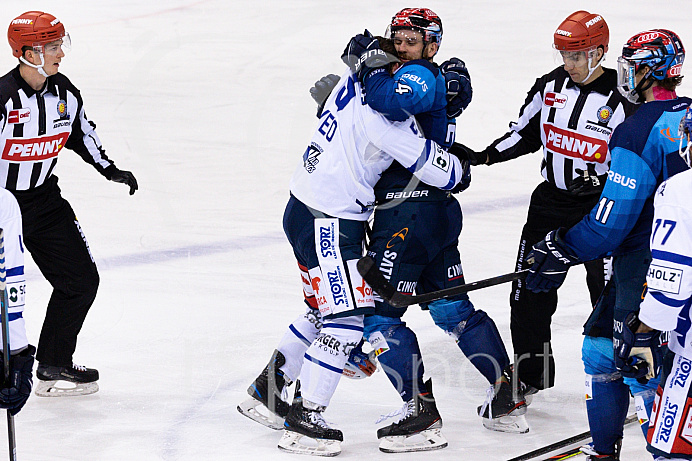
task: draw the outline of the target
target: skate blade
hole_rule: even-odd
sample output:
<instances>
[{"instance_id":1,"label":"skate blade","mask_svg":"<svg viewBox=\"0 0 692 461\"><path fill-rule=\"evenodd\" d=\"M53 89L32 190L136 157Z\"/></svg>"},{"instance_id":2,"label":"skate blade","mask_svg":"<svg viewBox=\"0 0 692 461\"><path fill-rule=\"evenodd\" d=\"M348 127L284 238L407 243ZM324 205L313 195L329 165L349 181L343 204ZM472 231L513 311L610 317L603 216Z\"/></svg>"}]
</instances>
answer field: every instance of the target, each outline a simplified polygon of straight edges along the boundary
<instances>
[{"instance_id":1,"label":"skate blade","mask_svg":"<svg viewBox=\"0 0 692 461\"><path fill-rule=\"evenodd\" d=\"M278 448L285 451L293 453L329 457L338 456L341 452L341 442L337 440L316 439L291 431L286 430L278 444ZM308 441L310 445L303 443Z\"/></svg>"},{"instance_id":2,"label":"skate blade","mask_svg":"<svg viewBox=\"0 0 692 461\"><path fill-rule=\"evenodd\" d=\"M430 429L414 434L406 436L394 436L384 437L381 441L379 447L380 451L387 453L399 453L425 451L435 450L444 448L448 446L448 442L442 434L440 428Z\"/></svg>"},{"instance_id":3,"label":"skate blade","mask_svg":"<svg viewBox=\"0 0 692 461\"><path fill-rule=\"evenodd\" d=\"M529 427L524 415L523 414L516 416L505 416L493 419L483 418L483 426L488 429L495 431L521 434L529 432Z\"/></svg>"},{"instance_id":4,"label":"skate blade","mask_svg":"<svg viewBox=\"0 0 692 461\"><path fill-rule=\"evenodd\" d=\"M254 398L250 398L237 406L238 411L243 415L260 424L275 430L280 430L284 429L284 419L273 413L262 403Z\"/></svg>"},{"instance_id":5,"label":"skate blade","mask_svg":"<svg viewBox=\"0 0 692 461\"><path fill-rule=\"evenodd\" d=\"M99 389L98 382L78 383L62 380L55 380L47 381L37 380L37 384L34 392L36 396L45 397L54 397L77 396L88 395L96 393Z\"/></svg>"}]
</instances>

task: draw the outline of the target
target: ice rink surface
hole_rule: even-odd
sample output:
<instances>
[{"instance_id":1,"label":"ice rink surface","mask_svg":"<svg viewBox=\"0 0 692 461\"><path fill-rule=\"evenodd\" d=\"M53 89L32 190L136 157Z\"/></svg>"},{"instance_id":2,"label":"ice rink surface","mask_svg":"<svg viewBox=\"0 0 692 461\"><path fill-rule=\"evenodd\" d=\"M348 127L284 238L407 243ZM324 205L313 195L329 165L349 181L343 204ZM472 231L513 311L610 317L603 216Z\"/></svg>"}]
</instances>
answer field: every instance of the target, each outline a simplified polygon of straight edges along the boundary
<instances>
[{"instance_id":1,"label":"ice rink surface","mask_svg":"<svg viewBox=\"0 0 692 461\"><path fill-rule=\"evenodd\" d=\"M2 26L27 9L47 10L63 20L74 45L60 68L82 91L87 110L109 155L120 168L134 171L141 189L131 198L125 186L108 182L69 150L62 153L56 170L63 193L76 211L101 272L100 292L80 335L75 361L100 370L100 393L82 398L32 398L16 419L19 460L221 460L298 459L275 448L281 434L257 425L235 411L248 386L265 365L288 324L304 310L297 267L280 225L290 178L318 121L308 89L322 74L343 72L340 55L349 38L367 28L381 34L395 11L407 6L426 6L443 18L444 36L438 62L455 55L465 60L472 75L474 101L458 121L457 139L479 150L504 133L536 78L555 67L551 47L553 30L569 14L579 8L603 14L610 27L612 41L605 66L613 68L623 43L634 33L651 28L671 28L692 48L692 4L688 0L609 2L593 1L432 1L418 5L380 1L322 2L315 0L249 2L208 0L62 2L3 0L0 18ZM474 408L485 399L486 383L427 314L413 307L404 318L419 336L428 375L432 377L449 447L433 453L390 455L379 452L374 421L402 404L382 371L366 381L343 380L325 416L345 432L340 459L504 460L587 429L580 355L582 325L590 311L582 269L573 269L560 293L560 304L552 326L558 367L556 387L537 395L526 416L532 430L523 436L484 430ZM467 282L511 272L531 190L540 182L540 153L490 167L474 167L472 187L458 197L466 214L460 247ZM51 289L27 257L28 296L25 314L30 340L36 344ZM472 301L494 318L510 351L508 285L473 292ZM649 460L638 428L626 429L624 460ZM6 44L0 64L8 72L16 63ZM692 96L692 83L686 81L678 92ZM691 63L682 72L692 73Z\"/></svg>"}]
</instances>

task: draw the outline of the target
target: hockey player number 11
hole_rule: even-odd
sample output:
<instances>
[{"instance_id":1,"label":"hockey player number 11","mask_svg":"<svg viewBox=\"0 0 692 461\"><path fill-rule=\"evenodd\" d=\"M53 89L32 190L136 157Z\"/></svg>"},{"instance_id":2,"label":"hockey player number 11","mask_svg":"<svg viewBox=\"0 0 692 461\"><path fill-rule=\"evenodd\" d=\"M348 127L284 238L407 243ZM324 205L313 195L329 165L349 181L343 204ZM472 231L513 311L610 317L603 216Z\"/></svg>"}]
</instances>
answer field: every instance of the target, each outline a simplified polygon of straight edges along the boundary
<instances>
[{"instance_id":1,"label":"hockey player number 11","mask_svg":"<svg viewBox=\"0 0 692 461\"><path fill-rule=\"evenodd\" d=\"M614 201L607 198L608 197L603 197L600 201L596 212L595 219L602 224L606 224L607 220L614 205Z\"/></svg>"}]
</instances>

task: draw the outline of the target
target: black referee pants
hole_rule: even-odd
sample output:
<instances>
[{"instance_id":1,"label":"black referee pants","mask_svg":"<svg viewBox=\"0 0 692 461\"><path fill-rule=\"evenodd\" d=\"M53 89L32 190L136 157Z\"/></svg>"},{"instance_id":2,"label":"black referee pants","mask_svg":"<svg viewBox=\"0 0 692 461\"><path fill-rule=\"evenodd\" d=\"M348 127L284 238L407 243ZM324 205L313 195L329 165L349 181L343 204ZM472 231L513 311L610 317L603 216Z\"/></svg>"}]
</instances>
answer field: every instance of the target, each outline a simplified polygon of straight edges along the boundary
<instances>
[{"instance_id":1,"label":"black referee pants","mask_svg":"<svg viewBox=\"0 0 692 461\"><path fill-rule=\"evenodd\" d=\"M47 307L46 314L39 341L36 357L40 364L54 366L71 366L78 336L88 311L95 299L99 282L99 276L84 235L69 203L61 196L56 177L52 176L44 185L30 191L18 191L14 193L21 208L23 223L24 243L32 258L52 287L53 291Z\"/></svg>"},{"instance_id":2,"label":"black referee pants","mask_svg":"<svg viewBox=\"0 0 692 461\"><path fill-rule=\"evenodd\" d=\"M551 318L556 310L558 301L557 290L547 292L535 293L526 289L522 280L513 282L510 298L511 315L510 324L514 354L514 366L520 380L541 390L554 386L555 364L552 354L551 339ZM523 229L517 258L516 271L531 267L524 262L533 245L543 239L547 233L560 227L571 228L589 213L599 198L599 194L577 197L559 189L547 182L543 182L533 192L528 212L527 220ZM587 272L587 283L593 307L605 285L604 267L603 260L598 259L584 264Z\"/></svg>"}]
</instances>

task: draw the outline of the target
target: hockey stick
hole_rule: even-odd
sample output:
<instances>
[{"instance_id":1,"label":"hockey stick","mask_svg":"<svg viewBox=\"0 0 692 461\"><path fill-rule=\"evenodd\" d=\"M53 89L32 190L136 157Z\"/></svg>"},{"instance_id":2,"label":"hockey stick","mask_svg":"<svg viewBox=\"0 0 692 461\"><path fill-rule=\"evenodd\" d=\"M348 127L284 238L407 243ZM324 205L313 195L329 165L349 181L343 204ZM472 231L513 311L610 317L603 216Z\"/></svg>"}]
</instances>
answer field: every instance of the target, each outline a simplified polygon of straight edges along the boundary
<instances>
[{"instance_id":1,"label":"hockey stick","mask_svg":"<svg viewBox=\"0 0 692 461\"><path fill-rule=\"evenodd\" d=\"M565 450L548 458L544 458L545 461L551 460L556 461L568 459L581 452L581 448L566 448L575 444L584 442L591 439L591 431L587 431L548 445L542 447L527 453L508 460L509 461L524 461L535 460L544 455L560 450L565 449ZM630 424L638 420L637 414L634 414L627 417L624 422L624 426Z\"/></svg>"},{"instance_id":2,"label":"hockey stick","mask_svg":"<svg viewBox=\"0 0 692 461\"><path fill-rule=\"evenodd\" d=\"M8 299L6 287L7 280L7 276L4 246L4 230L0 228L0 319L2 327L2 339L4 367L4 382L8 383L10 379L10 360L9 337L8 304ZM16 443L14 417L8 408L7 415L8 439L10 460L16 461Z\"/></svg>"},{"instance_id":3,"label":"hockey stick","mask_svg":"<svg viewBox=\"0 0 692 461\"><path fill-rule=\"evenodd\" d=\"M360 259L357 264L358 271L365 280L375 292L380 295L384 301L393 306L399 308L403 308L415 304L430 302L472 291L524 278L528 273L528 269L498 276L466 284L440 290L419 295L406 295L396 290L388 281L377 267L375 261L371 257L365 256Z\"/></svg>"}]
</instances>

